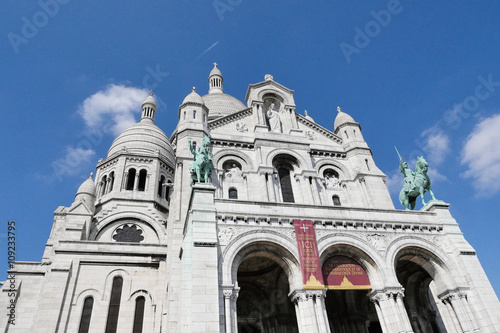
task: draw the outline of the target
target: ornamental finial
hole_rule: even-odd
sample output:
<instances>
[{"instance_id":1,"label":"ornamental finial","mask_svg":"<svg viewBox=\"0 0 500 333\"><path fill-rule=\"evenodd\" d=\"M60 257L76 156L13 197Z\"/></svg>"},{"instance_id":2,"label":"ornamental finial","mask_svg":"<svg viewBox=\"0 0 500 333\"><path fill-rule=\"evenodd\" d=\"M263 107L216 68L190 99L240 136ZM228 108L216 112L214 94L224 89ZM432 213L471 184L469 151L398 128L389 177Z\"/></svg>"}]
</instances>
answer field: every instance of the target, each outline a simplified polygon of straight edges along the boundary
<instances>
[{"instance_id":1,"label":"ornamental finial","mask_svg":"<svg viewBox=\"0 0 500 333\"><path fill-rule=\"evenodd\" d=\"M343 111L341 109L338 105L337 110L339 113Z\"/></svg>"},{"instance_id":2,"label":"ornamental finial","mask_svg":"<svg viewBox=\"0 0 500 333\"><path fill-rule=\"evenodd\" d=\"M196 88L194 86L192 89L192 92L196 92Z\"/></svg>"},{"instance_id":3,"label":"ornamental finial","mask_svg":"<svg viewBox=\"0 0 500 333\"><path fill-rule=\"evenodd\" d=\"M89 176L89 179L92 179L93 177L93 172L91 172Z\"/></svg>"},{"instance_id":4,"label":"ornamental finial","mask_svg":"<svg viewBox=\"0 0 500 333\"><path fill-rule=\"evenodd\" d=\"M215 68L216 68L218 64L215 62L213 64Z\"/></svg>"},{"instance_id":5,"label":"ornamental finial","mask_svg":"<svg viewBox=\"0 0 500 333\"><path fill-rule=\"evenodd\" d=\"M153 96L153 91L151 90L150 89L149 96Z\"/></svg>"}]
</instances>

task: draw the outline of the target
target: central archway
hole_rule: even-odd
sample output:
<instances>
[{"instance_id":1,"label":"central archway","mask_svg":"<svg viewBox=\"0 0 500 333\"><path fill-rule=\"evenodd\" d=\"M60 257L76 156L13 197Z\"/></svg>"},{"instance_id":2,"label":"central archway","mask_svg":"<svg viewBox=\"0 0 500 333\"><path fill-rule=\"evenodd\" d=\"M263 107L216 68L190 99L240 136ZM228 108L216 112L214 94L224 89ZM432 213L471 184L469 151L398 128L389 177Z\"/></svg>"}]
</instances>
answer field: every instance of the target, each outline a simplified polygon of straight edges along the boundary
<instances>
[{"instance_id":1,"label":"central archway","mask_svg":"<svg viewBox=\"0 0 500 333\"><path fill-rule=\"evenodd\" d=\"M298 331L295 308L288 296L289 292L289 287L288 276L278 262L279 259L261 252L248 255L241 263L238 268L237 275L238 285L240 289L237 301L237 316L238 332L245 333L260 333L269 332L298 333Z\"/></svg>"}]
</instances>

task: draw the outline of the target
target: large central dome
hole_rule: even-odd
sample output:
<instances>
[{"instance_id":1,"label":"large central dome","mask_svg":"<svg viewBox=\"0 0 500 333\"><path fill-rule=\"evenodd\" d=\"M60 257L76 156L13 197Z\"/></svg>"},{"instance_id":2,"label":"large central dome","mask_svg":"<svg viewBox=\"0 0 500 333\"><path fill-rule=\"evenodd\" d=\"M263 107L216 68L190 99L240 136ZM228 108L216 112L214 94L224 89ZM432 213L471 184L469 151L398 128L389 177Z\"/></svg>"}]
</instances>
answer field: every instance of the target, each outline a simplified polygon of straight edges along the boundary
<instances>
[{"instance_id":1,"label":"large central dome","mask_svg":"<svg viewBox=\"0 0 500 333\"><path fill-rule=\"evenodd\" d=\"M210 73L208 81L209 81L209 90L208 94L202 97L205 105L209 110L208 116L208 120L212 120L217 118L226 116L247 108L244 104L233 96L224 93L223 86L223 79L222 74L217 67L217 63L214 63L214 67Z\"/></svg>"},{"instance_id":2,"label":"large central dome","mask_svg":"<svg viewBox=\"0 0 500 333\"><path fill-rule=\"evenodd\" d=\"M209 109L208 118L210 120L220 117L226 116L239 111L247 108L241 101L230 95L222 93L210 93L201 97L205 104L205 106Z\"/></svg>"}]
</instances>

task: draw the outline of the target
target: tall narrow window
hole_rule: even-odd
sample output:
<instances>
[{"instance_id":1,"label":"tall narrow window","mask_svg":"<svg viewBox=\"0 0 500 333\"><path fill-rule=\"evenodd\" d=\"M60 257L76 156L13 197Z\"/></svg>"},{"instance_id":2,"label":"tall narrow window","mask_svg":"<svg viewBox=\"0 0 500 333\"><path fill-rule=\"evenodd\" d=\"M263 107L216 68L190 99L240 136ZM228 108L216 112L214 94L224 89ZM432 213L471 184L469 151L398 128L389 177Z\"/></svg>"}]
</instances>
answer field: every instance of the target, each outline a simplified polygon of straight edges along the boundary
<instances>
[{"instance_id":1,"label":"tall narrow window","mask_svg":"<svg viewBox=\"0 0 500 333\"><path fill-rule=\"evenodd\" d=\"M196 119L196 111L193 111L193 119Z\"/></svg>"},{"instance_id":2,"label":"tall narrow window","mask_svg":"<svg viewBox=\"0 0 500 333\"><path fill-rule=\"evenodd\" d=\"M136 176L136 170L134 169L130 169L128 172L128 176L126 190L133 190L134 188L134 184Z\"/></svg>"},{"instance_id":3,"label":"tall narrow window","mask_svg":"<svg viewBox=\"0 0 500 333\"><path fill-rule=\"evenodd\" d=\"M237 189L234 188L230 188L229 191L229 199L238 199L238 194Z\"/></svg>"},{"instance_id":4,"label":"tall narrow window","mask_svg":"<svg viewBox=\"0 0 500 333\"><path fill-rule=\"evenodd\" d=\"M333 203L333 205L336 206L341 206L341 204L339 196L335 195L332 197Z\"/></svg>"},{"instance_id":5,"label":"tall narrow window","mask_svg":"<svg viewBox=\"0 0 500 333\"><path fill-rule=\"evenodd\" d=\"M93 297L90 296L85 298L79 328L78 333L88 333L89 331L91 317L94 300Z\"/></svg>"},{"instance_id":6,"label":"tall narrow window","mask_svg":"<svg viewBox=\"0 0 500 333\"><path fill-rule=\"evenodd\" d=\"M114 172L111 172L109 180L109 191L107 192L111 192L113 190L114 180L115 177Z\"/></svg>"},{"instance_id":7,"label":"tall narrow window","mask_svg":"<svg viewBox=\"0 0 500 333\"><path fill-rule=\"evenodd\" d=\"M164 185L165 181L165 177L163 176L161 176L161 178L158 184L158 190L157 192L158 196L162 197L163 190Z\"/></svg>"},{"instance_id":8,"label":"tall narrow window","mask_svg":"<svg viewBox=\"0 0 500 333\"><path fill-rule=\"evenodd\" d=\"M349 139L349 135L348 135L347 131L344 131L346 138L347 139Z\"/></svg>"},{"instance_id":9,"label":"tall narrow window","mask_svg":"<svg viewBox=\"0 0 500 333\"><path fill-rule=\"evenodd\" d=\"M106 194L106 187L107 185L106 176L103 176L101 180L101 191L100 195L102 195Z\"/></svg>"},{"instance_id":10,"label":"tall narrow window","mask_svg":"<svg viewBox=\"0 0 500 333\"><path fill-rule=\"evenodd\" d=\"M117 275L113 280L109 309L107 319L106 328L105 333L115 333L117 330L117 325L120 306L121 295L122 291L123 283L123 278Z\"/></svg>"},{"instance_id":11,"label":"tall narrow window","mask_svg":"<svg viewBox=\"0 0 500 333\"><path fill-rule=\"evenodd\" d=\"M139 173L139 177L138 190L141 191L145 191L146 183L147 172L145 169L141 169Z\"/></svg>"},{"instance_id":12,"label":"tall narrow window","mask_svg":"<svg viewBox=\"0 0 500 333\"><path fill-rule=\"evenodd\" d=\"M367 170L370 171L370 169L368 159L365 159L366 167L367 165Z\"/></svg>"},{"instance_id":13,"label":"tall narrow window","mask_svg":"<svg viewBox=\"0 0 500 333\"><path fill-rule=\"evenodd\" d=\"M132 333L142 333L143 327L144 312L145 304L145 299L143 296L139 296L136 300L134 319L133 329Z\"/></svg>"},{"instance_id":14,"label":"tall narrow window","mask_svg":"<svg viewBox=\"0 0 500 333\"><path fill-rule=\"evenodd\" d=\"M280 168L278 171L281 187L282 192L283 202L294 202L294 198L293 193L292 186L290 178L290 172L288 169L284 168Z\"/></svg>"}]
</instances>

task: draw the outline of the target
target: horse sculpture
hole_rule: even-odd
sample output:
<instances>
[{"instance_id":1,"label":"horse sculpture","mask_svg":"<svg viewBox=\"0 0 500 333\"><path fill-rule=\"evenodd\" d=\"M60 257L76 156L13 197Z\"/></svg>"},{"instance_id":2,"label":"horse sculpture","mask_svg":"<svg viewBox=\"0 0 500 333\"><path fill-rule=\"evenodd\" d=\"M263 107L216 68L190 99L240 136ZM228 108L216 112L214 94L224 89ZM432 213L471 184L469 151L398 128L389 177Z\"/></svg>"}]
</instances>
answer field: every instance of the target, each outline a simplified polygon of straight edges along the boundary
<instances>
[{"instance_id":1,"label":"horse sculpture","mask_svg":"<svg viewBox=\"0 0 500 333\"><path fill-rule=\"evenodd\" d=\"M193 147L191 143L191 138L189 138L189 147L192 154L194 155L193 162L190 168L190 172L191 176L190 183L191 187L195 181L201 183L203 178L205 184L211 181L211 177L212 166L211 161L213 154L209 150L210 142L210 138L205 135L200 146L197 151Z\"/></svg>"},{"instance_id":2,"label":"horse sculpture","mask_svg":"<svg viewBox=\"0 0 500 333\"><path fill-rule=\"evenodd\" d=\"M420 194L423 206L426 206L424 195L427 190L431 194L432 200L436 200L436 199L431 188L431 182L429 176L427 175L428 167L427 161L422 157L417 158L416 166L414 172L408 168L407 163L402 161L401 155L400 158L400 166L401 172L404 176L404 181L405 183L399 195L399 199L401 203L407 210L409 209L413 210L415 207L416 199Z\"/></svg>"}]
</instances>

